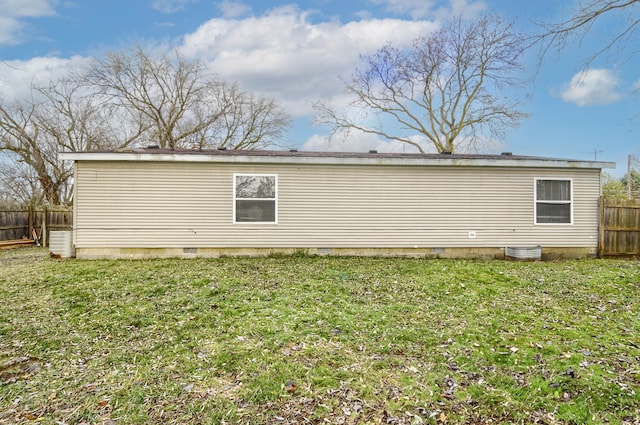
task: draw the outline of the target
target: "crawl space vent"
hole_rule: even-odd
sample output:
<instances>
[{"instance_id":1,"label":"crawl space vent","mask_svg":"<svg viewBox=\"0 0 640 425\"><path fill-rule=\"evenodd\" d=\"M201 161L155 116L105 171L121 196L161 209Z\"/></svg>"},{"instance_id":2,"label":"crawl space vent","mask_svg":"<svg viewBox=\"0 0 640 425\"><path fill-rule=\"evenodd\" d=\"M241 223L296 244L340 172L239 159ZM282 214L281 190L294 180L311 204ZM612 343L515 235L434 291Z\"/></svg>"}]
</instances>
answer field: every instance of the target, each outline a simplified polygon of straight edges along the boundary
<instances>
[{"instance_id":1,"label":"crawl space vent","mask_svg":"<svg viewBox=\"0 0 640 425\"><path fill-rule=\"evenodd\" d=\"M531 247L505 247L505 258L511 260L534 261L541 259L541 246L535 246Z\"/></svg>"}]
</instances>

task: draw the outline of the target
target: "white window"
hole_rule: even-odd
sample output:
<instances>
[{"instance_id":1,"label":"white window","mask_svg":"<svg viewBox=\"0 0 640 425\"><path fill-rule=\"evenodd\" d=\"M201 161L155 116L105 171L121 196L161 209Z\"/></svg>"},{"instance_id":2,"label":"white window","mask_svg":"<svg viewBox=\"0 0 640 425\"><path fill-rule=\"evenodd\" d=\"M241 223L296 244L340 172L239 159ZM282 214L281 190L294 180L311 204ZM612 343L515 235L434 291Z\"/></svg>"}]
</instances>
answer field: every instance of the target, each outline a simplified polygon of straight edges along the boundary
<instances>
[{"instance_id":1,"label":"white window","mask_svg":"<svg viewBox=\"0 0 640 425\"><path fill-rule=\"evenodd\" d=\"M234 174L234 223L266 223L273 224L277 223L277 175L262 175Z\"/></svg>"},{"instance_id":2,"label":"white window","mask_svg":"<svg viewBox=\"0 0 640 425\"><path fill-rule=\"evenodd\" d=\"M535 178L535 224L573 224L573 216L572 211L573 207L572 198L573 191L572 186L572 180L568 179L555 179Z\"/></svg>"}]
</instances>

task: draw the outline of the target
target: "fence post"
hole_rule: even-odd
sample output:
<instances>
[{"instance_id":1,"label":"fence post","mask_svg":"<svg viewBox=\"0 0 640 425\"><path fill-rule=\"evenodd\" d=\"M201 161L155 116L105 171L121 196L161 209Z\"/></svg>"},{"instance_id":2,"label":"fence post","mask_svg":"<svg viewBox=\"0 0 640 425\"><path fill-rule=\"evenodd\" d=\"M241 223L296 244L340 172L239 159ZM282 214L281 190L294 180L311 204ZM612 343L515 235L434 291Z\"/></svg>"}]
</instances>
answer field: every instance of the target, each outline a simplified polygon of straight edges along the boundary
<instances>
[{"instance_id":1,"label":"fence post","mask_svg":"<svg viewBox=\"0 0 640 425\"><path fill-rule=\"evenodd\" d=\"M605 235L605 210L604 203L605 205L605 200L604 196L600 196L599 201L599 215L598 238L598 257L600 258L604 257L604 250L605 245L604 241Z\"/></svg>"},{"instance_id":2,"label":"fence post","mask_svg":"<svg viewBox=\"0 0 640 425\"><path fill-rule=\"evenodd\" d=\"M48 209L45 205L44 210L44 215L42 223L42 244L43 248L48 246L47 227L48 229L49 213Z\"/></svg>"},{"instance_id":3,"label":"fence post","mask_svg":"<svg viewBox=\"0 0 640 425\"><path fill-rule=\"evenodd\" d=\"M33 207L29 206L28 213L28 222L27 239L31 239L33 237L34 223L34 216L33 218L34 212Z\"/></svg>"}]
</instances>

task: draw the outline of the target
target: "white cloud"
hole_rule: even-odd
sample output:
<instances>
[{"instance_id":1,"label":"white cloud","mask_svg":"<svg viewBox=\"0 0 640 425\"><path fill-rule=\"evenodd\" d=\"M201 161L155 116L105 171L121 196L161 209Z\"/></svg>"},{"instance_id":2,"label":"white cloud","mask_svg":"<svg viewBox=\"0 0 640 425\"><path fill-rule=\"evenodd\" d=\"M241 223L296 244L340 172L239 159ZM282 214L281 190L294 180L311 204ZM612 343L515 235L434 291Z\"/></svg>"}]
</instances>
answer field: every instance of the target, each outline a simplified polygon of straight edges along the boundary
<instances>
[{"instance_id":1,"label":"white cloud","mask_svg":"<svg viewBox=\"0 0 640 425\"><path fill-rule=\"evenodd\" d=\"M13 17L6 16L2 16L0 19L0 45L6 45L17 44L19 41L18 33L22 26L19 20Z\"/></svg>"},{"instance_id":2,"label":"white cloud","mask_svg":"<svg viewBox=\"0 0 640 425\"><path fill-rule=\"evenodd\" d=\"M55 15L55 11L53 7L55 0L0 0L0 9L2 12L0 19L0 45L13 45L18 44L22 41L25 25L22 19L27 18L37 18L47 16Z\"/></svg>"},{"instance_id":3,"label":"white cloud","mask_svg":"<svg viewBox=\"0 0 640 425\"><path fill-rule=\"evenodd\" d=\"M153 0L151 7L156 10L162 13L166 14L170 14L184 9L188 4L197 2L197 0Z\"/></svg>"},{"instance_id":4,"label":"white cloud","mask_svg":"<svg viewBox=\"0 0 640 425\"><path fill-rule=\"evenodd\" d=\"M243 3L225 0L217 4L218 9L221 11L224 18L237 18L245 15L251 12L251 7Z\"/></svg>"},{"instance_id":5,"label":"white cloud","mask_svg":"<svg viewBox=\"0 0 640 425\"><path fill-rule=\"evenodd\" d=\"M611 104L621 100L624 96L620 89L621 80L616 75L613 71L605 69L590 69L575 74L560 95L565 102L574 103L579 106Z\"/></svg>"},{"instance_id":6,"label":"white cloud","mask_svg":"<svg viewBox=\"0 0 640 425\"><path fill-rule=\"evenodd\" d=\"M373 52L388 42L401 46L409 44L412 40L437 28L437 24L431 21L411 21L396 19L376 19L347 22L331 21L312 23L307 13L294 6L275 8L262 16L253 16L242 19L212 19L201 26L193 33L185 36L180 50L187 57L198 58L208 63L213 71L228 79L239 82L244 89L269 95L284 103L294 115L309 114L311 101L319 99L328 99L343 92L343 84L338 77L351 75L359 61L359 55Z\"/></svg>"},{"instance_id":7,"label":"white cloud","mask_svg":"<svg viewBox=\"0 0 640 425\"><path fill-rule=\"evenodd\" d=\"M454 15L473 16L485 10L488 6L482 1L474 1L470 2L467 0L451 0L450 14ZM447 8L439 10L442 12Z\"/></svg>"},{"instance_id":8,"label":"white cloud","mask_svg":"<svg viewBox=\"0 0 640 425\"><path fill-rule=\"evenodd\" d=\"M371 150L375 150L380 153L419 153L418 148L411 144L398 141L385 139L376 135L355 130L348 131L344 130L332 137L316 134L310 137L302 145L300 149L306 151L361 152L367 152ZM503 141L487 138L473 143L461 136L456 145L456 153L463 153L490 152L497 153L504 150L506 145ZM416 135L408 138L419 145L425 153L437 153L436 147L424 136Z\"/></svg>"},{"instance_id":9,"label":"white cloud","mask_svg":"<svg viewBox=\"0 0 640 425\"><path fill-rule=\"evenodd\" d=\"M24 17L40 17L54 14L53 4L54 0L0 0L0 8L5 16Z\"/></svg>"},{"instance_id":10,"label":"white cloud","mask_svg":"<svg viewBox=\"0 0 640 425\"><path fill-rule=\"evenodd\" d=\"M416 153L419 151L413 146L402 142L383 139L375 135L356 131L351 131L347 134L332 138L316 134L312 136L302 145L301 150L308 151L313 151L354 152L367 152L371 150L375 150L380 153Z\"/></svg>"},{"instance_id":11,"label":"white cloud","mask_svg":"<svg viewBox=\"0 0 640 425\"><path fill-rule=\"evenodd\" d=\"M88 62L91 59L75 56L68 59L39 57L23 61L8 61L0 62L0 92L2 99L10 101L29 98L31 90L29 89L34 85L46 85L71 71L79 68Z\"/></svg>"},{"instance_id":12,"label":"white cloud","mask_svg":"<svg viewBox=\"0 0 640 425\"><path fill-rule=\"evenodd\" d=\"M371 0L372 4L385 5L387 10L393 13L410 16L414 19L420 19L437 17L441 18L452 14L469 16L473 15L486 8L486 5L481 1L457 0L450 0L444 4L435 0Z\"/></svg>"},{"instance_id":13,"label":"white cloud","mask_svg":"<svg viewBox=\"0 0 640 425\"><path fill-rule=\"evenodd\" d=\"M372 3L378 5L383 4L388 11L398 14L407 14L415 18L425 17L431 14L434 7L434 0L372 0Z\"/></svg>"}]
</instances>

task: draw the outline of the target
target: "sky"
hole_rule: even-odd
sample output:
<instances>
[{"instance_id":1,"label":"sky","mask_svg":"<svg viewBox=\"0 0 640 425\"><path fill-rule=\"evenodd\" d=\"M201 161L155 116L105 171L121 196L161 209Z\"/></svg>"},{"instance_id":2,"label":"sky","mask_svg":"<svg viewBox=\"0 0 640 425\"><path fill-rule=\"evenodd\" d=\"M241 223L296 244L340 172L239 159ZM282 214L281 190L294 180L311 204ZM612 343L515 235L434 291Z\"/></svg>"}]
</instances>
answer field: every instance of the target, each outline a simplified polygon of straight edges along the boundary
<instances>
[{"instance_id":1,"label":"sky","mask_svg":"<svg viewBox=\"0 0 640 425\"><path fill-rule=\"evenodd\" d=\"M30 84L42 84L108 52L136 45L148 46L158 51L178 50L185 58L202 60L216 73L226 80L238 83L242 89L271 97L284 106L295 120L281 146L303 150L364 151L376 149L380 152L401 151L407 147L368 135L353 135L346 141L329 140L327 129L314 124L312 103L319 100L338 105L346 100L343 79L348 79L358 66L360 55L373 53L388 42L400 47L409 45L414 39L437 29L442 22L453 15L498 14L514 22L517 29L524 32L538 30L541 22L555 22L569 16L577 5L574 0L239 0L0 0L0 99L8 101L27 96ZM589 60L617 30L625 25L625 19L613 16L602 19L585 38L573 40L560 52L550 50L540 63L536 49L525 53L523 77L529 79L526 87L501 94L521 101L521 110L529 114L516 129L508 130L504 139L495 141L486 153L507 151L522 155L615 162L616 169L607 171L618 178L626 173L628 155L633 155L635 167L640 153L640 56L633 50L638 41L637 33L629 42ZM637 17L640 5L632 9Z\"/></svg>"}]
</instances>

